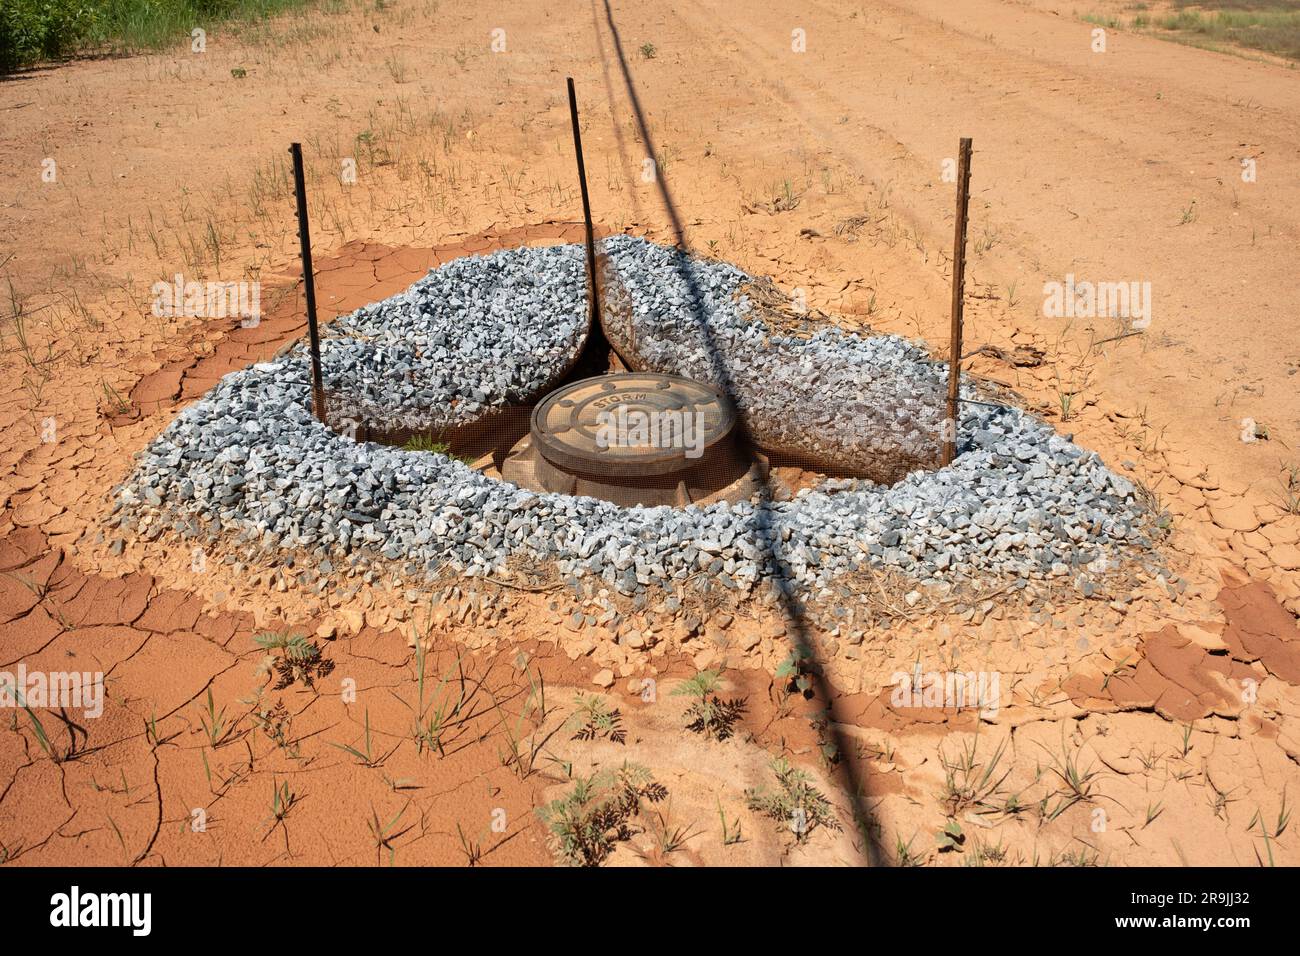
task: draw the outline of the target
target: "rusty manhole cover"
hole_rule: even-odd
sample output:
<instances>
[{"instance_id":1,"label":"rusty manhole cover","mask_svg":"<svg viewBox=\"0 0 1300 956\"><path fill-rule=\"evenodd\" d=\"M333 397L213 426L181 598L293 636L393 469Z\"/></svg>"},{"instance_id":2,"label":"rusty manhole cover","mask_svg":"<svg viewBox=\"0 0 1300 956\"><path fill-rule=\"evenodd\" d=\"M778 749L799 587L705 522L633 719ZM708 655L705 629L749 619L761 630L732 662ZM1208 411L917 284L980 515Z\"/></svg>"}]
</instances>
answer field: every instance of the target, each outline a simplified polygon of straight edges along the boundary
<instances>
[{"instance_id":1,"label":"rusty manhole cover","mask_svg":"<svg viewBox=\"0 0 1300 956\"><path fill-rule=\"evenodd\" d=\"M733 439L737 419L729 402L714 388L688 379L653 373L619 373L581 380L551 393L532 411L530 433L514 447L500 466L504 479L529 489L602 498L623 505L686 505L694 502L747 499L763 482L763 464Z\"/></svg>"},{"instance_id":2,"label":"rusty manhole cover","mask_svg":"<svg viewBox=\"0 0 1300 956\"><path fill-rule=\"evenodd\" d=\"M664 475L699 466L709 459L713 449L730 437L736 417L728 401L712 387L684 378L652 373L623 373L582 380L555 391L536 406L531 419L531 436L536 449L550 462L560 468L588 475L624 478L649 475Z\"/></svg>"}]
</instances>

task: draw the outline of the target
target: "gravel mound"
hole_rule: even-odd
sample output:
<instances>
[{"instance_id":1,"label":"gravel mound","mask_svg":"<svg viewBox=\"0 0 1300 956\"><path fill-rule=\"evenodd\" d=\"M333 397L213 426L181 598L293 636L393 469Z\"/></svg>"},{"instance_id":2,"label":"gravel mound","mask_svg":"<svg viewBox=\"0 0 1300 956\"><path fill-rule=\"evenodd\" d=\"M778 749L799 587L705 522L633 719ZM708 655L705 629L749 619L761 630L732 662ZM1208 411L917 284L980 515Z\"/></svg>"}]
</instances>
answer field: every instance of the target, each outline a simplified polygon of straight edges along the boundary
<instances>
[{"instance_id":1,"label":"gravel mound","mask_svg":"<svg viewBox=\"0 0 1300 956\"><path fill-rule=\"evenodd\" d=\"M391 429L432 430L474 421L491 409L534 402L550 391L586 345L587 325L584 254L580 246L521 248L453 261L433 271L401 293L340 318L329 326L321 348L322 377L329 397L329 419L338 428L353 422L381 423Z\"/></svg>"},{"instance_id":2,"label":"gravel mound","mask_svg":"<svg viewBox=\"0 0 1300 956\"><path fill-rule=\"evenodd\" d=\"M947 364L931 362L921 349L896 336L859 337L828 327L805 339L778 334L756 317L743 290L751 277L730 264L693 259L684 252L624 236L610 238L604 246L612 266L605 274L602 325L609 340L641 370L682 376L707 382L731 397L750 436L760 447L838 464L843 471L891 484L916 469L937 467L947 384Z\"/></svg>"},{"instance_id":3,"label":"gravel mound","mask_svg":"<svg viewBox=\"0 0 1300 956\"><path fill-rule=\"evenodd\" d=\"M787 501L627 509L600 500L529 492L477 473L444 455L352 441L311 416L308 361L301 347L280 359L233 373L180 415L145 449L119 493L112 520L151 539L167 533L232 541L269 556L306 555L324 575L343 563L389 560L433 577L451 570L472 576L492 573L511 561L552 562L562 575L597 575L623 595L657 584L671 589L702 572L743 594L765 579L813 588L863 566L896 570L919 580L1091 578L1150 545L1148 516L1131 483L1043 423L1015 409L969 405L959 428L960 458L947 469L911 473L891 487L836 479ZM514 400L561 367L577 345L584 304L579 246L465 258L442 267L405 292L338 321L326 346L332 387L342 388L353 370L357 400L428 415L423 402L456 399L455 417ZM780 354L801 372L776 367L759 349L775 337L732 296L745 274L725 263L689 262L698 298L687 300L671 251L622 236L606 244L633 299L642 347L651 360L669 362L672 337L701 314L722 348L709 352L698 339L682 339L676 372L705 377L707 369L745 379L751 409L784 407L779 390L813 373L845 404L856 399L850 382L875 383L898 377L930 388L943 374L914 347L892 336L866 339L829 330L809 341L780 341ZM772 375L771 396L760 395L754 361ZM916 414L902 426L905 436L926 426ZM884 441L880 415L870 418L873 440ZM851 435L833 422L826 435Z\"/></svg>"}]
</instances>

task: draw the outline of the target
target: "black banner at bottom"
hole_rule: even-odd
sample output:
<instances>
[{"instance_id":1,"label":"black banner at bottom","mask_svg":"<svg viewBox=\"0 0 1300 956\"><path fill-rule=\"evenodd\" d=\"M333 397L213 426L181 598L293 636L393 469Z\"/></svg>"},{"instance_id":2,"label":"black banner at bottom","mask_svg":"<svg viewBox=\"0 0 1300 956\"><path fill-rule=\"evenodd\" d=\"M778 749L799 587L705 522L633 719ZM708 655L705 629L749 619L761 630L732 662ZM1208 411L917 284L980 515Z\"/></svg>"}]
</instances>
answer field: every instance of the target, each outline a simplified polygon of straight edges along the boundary
<instances>
[{"instance_id":1,"label":"black banner at bottom","mask_svg":"<svg viewBox=\"0 0 1300 956\"><path fill-rule=\"evenodd\" d=\"M582 870L248 869L4 869L0 869L0 911L8 942L46 934L80 942L216 942L229 938L285 943L373 941L376 933L405 933L430 925L478 933L490 927L494 945L515 932L530 938L545 927L565 926L584 933L608 922L652 920L658 931L725 914L727 938L744 929L749 913L755 933L771 934L775 923L830 929L837 921L913 936L919 932L951 933L1053 931L1072 943L1093 939L1186 940L1194 934L1229 945L1257 931L1279 933L1285 921L1282 901L1290 876L1263 869L978 869L948 868L844 870Z\"/></svg>"}]
</instances>

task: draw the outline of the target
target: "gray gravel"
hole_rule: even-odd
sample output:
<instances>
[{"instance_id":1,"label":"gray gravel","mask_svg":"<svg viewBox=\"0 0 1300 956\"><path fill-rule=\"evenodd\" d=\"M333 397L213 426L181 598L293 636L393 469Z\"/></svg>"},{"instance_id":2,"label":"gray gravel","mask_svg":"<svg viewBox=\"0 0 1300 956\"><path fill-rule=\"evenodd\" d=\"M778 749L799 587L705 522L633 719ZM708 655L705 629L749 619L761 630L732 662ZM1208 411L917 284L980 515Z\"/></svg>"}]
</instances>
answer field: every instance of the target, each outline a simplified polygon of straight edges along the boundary
<instances>
[{"instance_id":1,"label":"gray gravel","mask_svg":"<svg viewBox=\"0 0 1300 956\"><path fill-rule=\"evenodd\" d=\"M553 386L553 380L576 358L586 340L585 263L581 246L560 246L541 248L523 248L456 260L436 269L400 293L332 322L322 343L322 380L331 396L330 419L338 427L350 420L385 424L393 428L430 429L473 421L490 409L536 401Z\"/></svg>"},{"instance_id":2,"label":"gray gravel","mask_svg":"<svg viewBox=\"0 0 1300 956\"><path fill-rule=\"evenodd\" d=\"M512 559L552 562L564 576L597 575L622 594L633 594L652 584L672 587L701 572L741 593L767 578L814 589L867 563L931 582L969 576L1031 580L1091 577L1150 547L1149 518L1130 483L1043 423L1017 410L970 405L960 425L960 459L944 470L912 473L892 487L839 479L788 500L697 508L624 508L594 499L531 493L481 475L445 456L351 441L314 420L309 411L308 363L301 348L278 360L233 373L175 419L140 455L136 468L119 490L112 521L152 539L170 531L201 538L220 536L280 559L297 552L322 569L381 559L430 575L453 570L472 576L494 572ZM420 411L421 390L484 407L511 400L567 362L583 306L579 246L465 258L434 271L411 290L336 323L326 354L336 383L350 361L369 383L357 394L388 407ZM935 382L943 371L897 337L861 338L829 330L810 342L785 341L780 352L831 388L834 403L852 402L851 383ZM679 273L651 243L619 237L607 244L634 300L647 351L668 362L673 333L702 309L680 300ZM721 361L738 377L768 360L756 347L770 334L760 321L747 321L730 295L744 274L724 263L692 263L706 321L724 331ZM679 355L677 370L699 375L700 348L694 344ZM389 370L409 367L419 372L385 390ZM783 402L775 386L770 396L749 392L757 404ZM791 375L762 367L786 388ZM914 415L902 434L927 427ZM827 435L848 435L832 420Z\"/></svg>"}]
</instances>

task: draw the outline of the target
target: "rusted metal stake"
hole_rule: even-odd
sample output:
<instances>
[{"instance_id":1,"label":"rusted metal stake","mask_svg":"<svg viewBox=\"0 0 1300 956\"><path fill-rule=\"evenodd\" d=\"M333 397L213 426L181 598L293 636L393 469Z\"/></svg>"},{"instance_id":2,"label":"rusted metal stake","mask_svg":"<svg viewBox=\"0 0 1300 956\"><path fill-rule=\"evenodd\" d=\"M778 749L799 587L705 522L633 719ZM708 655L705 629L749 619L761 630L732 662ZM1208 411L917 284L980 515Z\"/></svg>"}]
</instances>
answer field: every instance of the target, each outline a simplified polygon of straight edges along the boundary
<instances>
[{"instance_id":1,"label":"rusted metal stake","mask_svg":"<svg viewBox=\"0 0 1300 956\"><path fill-rule=\"evenodd\" d=\"M303 165L300 143L294 142L290 147L293 162L300 244L310 345L312 380L313 413L321 422L326 420L325 398L322 378L316 305Z\"/></svg>"},{"instance_id":2,"label":"rusted metal stake","mask_svg":"<svg viewBox=\"0 0 1300 956\"><path fill-rule=\"evenodd\" d=\"M600 308L594 240L594 233L581 139L578 112L573 77L567 77L567 86L581 195L586 233L586 249L588 284L589 318L593 329L598 328Z\"/></svg>"},{"instance_id":3,"label":"rusted metal stake","mask_svg":"<svg viewBox=\"0 0 1300 956\"><path fill-rule=\"evenodd\" d=\"M960 420L959 402L964 294L964 280L969 191L970 165L972 142L971 138L961 138L959 150L956 216L953 261L953 283L951 317L951 339L947 404L947 415L944 425L941 464L950 465L956 456L957 427Z\"/></svg>"}]
</instances>

